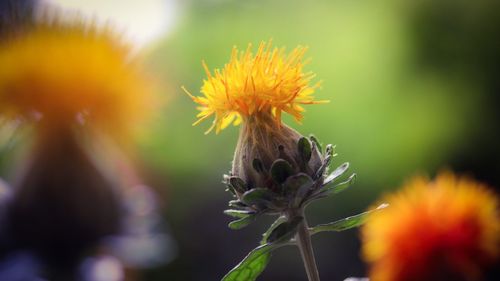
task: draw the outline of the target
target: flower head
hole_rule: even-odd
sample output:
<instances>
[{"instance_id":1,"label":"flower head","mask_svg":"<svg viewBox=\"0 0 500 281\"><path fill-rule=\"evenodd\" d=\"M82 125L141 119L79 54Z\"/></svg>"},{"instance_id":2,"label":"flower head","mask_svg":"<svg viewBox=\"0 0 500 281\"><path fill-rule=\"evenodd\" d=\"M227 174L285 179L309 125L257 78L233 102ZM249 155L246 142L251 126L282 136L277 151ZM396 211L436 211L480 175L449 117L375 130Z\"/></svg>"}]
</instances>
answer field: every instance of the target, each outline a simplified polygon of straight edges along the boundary
<instances>
[{"instance_id":1,"label":"flower head","mask_svg":"<svg viewBox=\"0 0 500 281\"><path fill-rule=\"evenodd\" d=\"M434 182L423 178L413 179L403 190L385 197L383 201L389 203L390 207L381 212L374 212L361 232L364 242L363 253L365 258L372 266L370 280L398 281L427 280L478 280L481 276L481 269L499 256L500 234L499 203L497 197L484 186L470 179L458 177L450 173L441 173Z\"/></svg>"},{"instance_id":2,"label":"flower head","mask_svg":"<svg viewBox=\"0 0 500 281\"><path fill-rule=\"evenodd\" d=\"M302 120L303 105L317 103L312 96L315 89L319 87L320 83L309 85L314 74L310 72L304 73L303 68L306 63L302 60L307 48L301 47L296 48L286 56L284 48L272 48L271 43L262 42L254 56L249 45L246 51L240 51L234 46L230 60L222 70L216 69L213 75L205 63L202 63L208 76L201 89L203 96L196 97L188 93L195 102L199 104L199 119L193 124L195 125L215 114L215 119L208 132L215 128L217 133L232 123L237 125L244 119L253 115L257 115L262 112L272 114L279 123L281 118L281 113L286 112L290 114L298 121Z\"/></svg>"},{"instance_id":3,"label":"flower head","mask_svg":"<svg viewBox=\"0 0 500 281\"><path fill-rule=\"evenodd\" d=\"M128 131L135 122L142 119L152 103L151 83L141 68L139 62L131 56L129 47L121 42L118 37L109 29L99 29L93 25L80 21L64 22L56 18L38 24L30 30L2 43L0 47L0 114L5 118L28 118L34 114L41 117L40 124L50 127L65 126L79 123L101 128L114 135Z\"/></svg>"}]
</instances>

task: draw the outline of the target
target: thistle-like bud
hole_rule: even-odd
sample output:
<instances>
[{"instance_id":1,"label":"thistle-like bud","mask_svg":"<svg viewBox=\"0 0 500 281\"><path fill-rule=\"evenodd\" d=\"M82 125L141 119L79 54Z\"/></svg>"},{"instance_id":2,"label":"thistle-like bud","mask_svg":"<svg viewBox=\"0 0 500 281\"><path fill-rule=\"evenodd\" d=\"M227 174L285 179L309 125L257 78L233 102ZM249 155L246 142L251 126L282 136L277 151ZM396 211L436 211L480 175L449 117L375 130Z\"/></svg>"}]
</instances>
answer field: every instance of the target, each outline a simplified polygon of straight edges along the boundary
<instances>
[{"instance_id":1,"label":"thistle-like bud","mask_svg":"<svg viewBox=\"0 0 500 281\"><path fill-rule=\"evenodd\" d=\"M208 132L214 128L218 132L232 123L236 125L242 124L230 174L224 177L228 188L237 198L231 205L253 213L283 213L287 210L300 208L321 193L321 188L325 183L324 175L333 154L332 146L328 147L323 156L319 143L313 138L307 138L280 121L282 112L290 113L298 122L302 119L302 105L320 103L325 101L315 101L312 94L319 84L308 85L315 74L303 72L302 58L306 49L299 46L286 56L283 49L271 48L271 44L261 43L254 57L249 48L241 53L234 49L229 63L221 70L217 70L212 75L204 63L208 78L201 89L204 96L196 97L188 93L194 101L200 105L199 119L195 124L215 114L215 120ZM347 164L342 166L339 172L346 171Z\"/></svg>"},{"instance_id":2,"label":"thistle-like bud","mask_svg":"<svg viewBox=\"0 0 500 281\"><path fill-rule=\"evenodd\" d=\"M215 128L217 133L232 123L236 125L243 123L240 132L230 173L223 178L228 190L236 198L229 202L230 208L224 213L237 219L229 223L231 229L239 229L251 223L261 214L279 215L277 219L263 235L260 246L252 251L247 257L226 275L222 280L254 280L264 268L270 257L269 252L281 246L298 243L309 280L319 280L319 274L316 268L310 236L311 230L308 226L304 211L305 207L314 200L338 193L353 180L354 174L346 181L333 186L326 187L342 175L348 168L348 162L342 165L331 173L327 174L328 167L333 156L333 147L329 144L323 153L319 142L312 136L307 138L281 122L281 113L285 112L291 115L298 121L302 120L303 105L323 102L314 100L312 94L319 84L309 86L310 80L315 76L311 73L304 73L302 59L306 49L301 47L295 48L289 55L284 55L284 49L275 48L271 50L271 44L261 43L255 56L251 52L250 47L244 52L239 52L234 47L231 59L222 70L216 69L213 75L204 63L208 78L201 88L202 96L193 96L186 90L187 94L199 105L199 119L193 126L215 114L214 123L207 132ZM346 218L343 222L319 226L315 229L346 229L359 224L359 217L355 219Z\"/></svg>"},{"instance_id":3,"label":"thistle-like bud","mask_svg":"<svg viewBox=\"0 0 500 281\"><path fill-rule=\"evenodd\" d=\"M244 126L235 152L232 171L224 177L228 190L232 192L237 199L230 202L231 207L244 210L250 214L268 213L275 214L284 214L301 209L313 200L325 197L330 193L324 187L343 174L348 169L348 163L343 164L331 174L327 175L328 167L333 156L333 149L331 145L327 145L325 153L321 153L321 146L313 135L308 139L286 125L282 125L277 131L267 131L265 135L260 127L254 130ZM254 141L256 136L263 138L258 142ZM354 174L348 181L354 180ZM240 228L239 224L233 227Z\"/></svg>"},{"instance_id":4,"label":"thistle-like bud","mask_svg":"<svg viewBox=\"0 0 500 281\"><path fill-rule=\"evenodd\" d=\"M299 173L303 173L313 178L318 168L321 166L322 158L316 146L312 144L309 140L293 129L284 124L278 123L270 112L248 117L241 129L238 142L234 156L231 174L242 179L246 184L246 190L259 187L262 188L268 188L276 192L280 192L281 184L285 181L288 176ZM241 197L241 190L236 190Z\"/></svg>"}]
</instances>

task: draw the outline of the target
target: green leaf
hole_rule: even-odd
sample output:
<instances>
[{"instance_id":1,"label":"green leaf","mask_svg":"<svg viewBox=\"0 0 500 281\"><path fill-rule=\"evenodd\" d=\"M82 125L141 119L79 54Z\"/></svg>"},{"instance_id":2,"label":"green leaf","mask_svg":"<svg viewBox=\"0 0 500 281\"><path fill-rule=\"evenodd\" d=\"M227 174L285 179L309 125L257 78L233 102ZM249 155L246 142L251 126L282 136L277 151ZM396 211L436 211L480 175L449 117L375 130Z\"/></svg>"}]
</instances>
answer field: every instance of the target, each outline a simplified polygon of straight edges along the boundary
<instances>
[{"instance_id":1,"label":"green leaf","mask_svg":"<svg viewBox=\"0 0 500 281\"><path fill-rule=\"evenodd\" d=\"M325 195L321 197L337 194L343 191L352 185L355 180L357 175L354 173L345 181L339 183L335 185L326 188L319 194L323 195Z\"/></svg>"},{"instance_id":2,"label":"green leaf","mask_svg":"<svg viewBox=\"0 0 500 281\"><path fill-rule=\"evenodd\" d=\"M246 204L251 206L252 205L259 205L269 206L273 205L272 201L278 196L275 193L268 189L264 188L255 188L248 191L243 194L241 200Z\"/></svg>"},{"instance_id":3,"label":"green leaf","mask_svg":"<svg viewBox=\"0 0 500 281\"><path fill-rule=\"evenodd\" d=\"M304 163L308 163L311 158L312 153L312 149L311 144L307 138L303 137L299 139L298 144L298 148L299 154L304 162Z\"/></svg>"},{"instance_id":4,"label":"green leaf","mask_svg":"<svg viewBox=\"0 0 500 281\"><path fill-rule=\"evenodd\" d=\"M328 196L335 195L345 190L351 186L355 179L357 175L356 174L352 174L347 180L339 183L335 185L320 189L319 191L315 193L311 196L309 196L304 204L305 205L307 205L316 200L328 197Z\"/></svg>"},{"instance_id":5,"label":"green leaf","mask_svg":"<svg viewBox=\"0 0 500 281\"><path fill-rule=\"evenodd\" d=\"M258 276L260 275L267 265L271 257L271 251L284 246L294 244L289 241L291 237L286 234L291 234L285 228L295 229L302 220L302 218L297 218L291 222L287 222L287 218L284 216L280 216L263 235L261 245L253 250L237 265L228 273L223 277L221 281L255 281ZM272 236L276 236L273 243L268 243L268 239ZM277 231L284 234L285 235L278 235ZM282 224L287 224L287 227L283 227ZM276 231L279 227L283 230Z\"/></svg>"},{"instance_id":6,"label":"green leaf","mask_svg":"<svg viewBox=\"0 0 500 281\"><path fill-rule=\"evenodd\" d=\"M223 175L223 182L226 186L227 187L225 191L229 191L234 195L236 195L236 192L233 186L231 185L229 180L230 176L226 175Z\"/></svg>"},{"instance_id":7,"label":"green leaf","mask_svg":"<svg viewBox=\"0 0 500 281\"><path fill-rule=\"evenodd\" d=\"M323 186L325 186L331 183L336 179L342 175L349 167L349 163L347 162L346 162L333 171L329 176L327 176L323 182Z\"/></svg>"},{"instance_id":8,"label":"green leaf","mask_svg":"<svg viewBox=\"0 0 500 281\"><path fill-rule=\"evenodd\" d=\"M325 156L324 154L325 158L328 156L334 156L334 152L335 146L331 145L333 144L328 144L327 146L326 144Z\"/></svg>"},{"instance_id":9,"label":"green leaf","mask_svg":"<svg viewBox=\"0 0 500 281\"><path fill-rule=\"evenodd\" d=\"M230 177L229 176L229 181L230 185L234 188L235 191L241 194L247 191L247 188L245 183L241 178L234 176Z\"/></svg>"},{"instance_id":10,"label":"green leaf","mask_svg":"<svg viewBox=\"0 0 500 281\"><path fill-rule=\"evenodd\" d=\"M269 235L268 239L267 240L271 243L278 242L278 243L282 242L286 242L293 238L293 237L296 233L298 225L303 221L303 217L298 216L300 217L294 217L293 221L288 221L280 224L274 229L272 231Z\"/></svg>"},{"instance_id":11,"label":"green leaf","mask_svg":"<svg viewBox=\"0 0 500 281\"><path fill-rule=\"evenodd\" d=\"M313 227L309 229L311 235L321 232L330 231L338 232L357 227L365 223L366 219L370 213L381 210L387 207L389 204L382 204L374 210L367 211L360 214L345 218L331 223L325 224L321 224Z\"/></svg>"},{"instance_id":12,"label":"green leaf","mask_svg":"<svg viewBox=\"0 0 500 281\"><path fill-rule=\"evenodd\" d=\"M237 218L243 218L248 216L251 215L255 214L255 212L246 210L239 210L229 209L224 211L224 214Z\"/></svg>"},{"instance_id":13,"label":"green leaf","mask_svg":"<svg viewBox=\"0 0 500 281\"><path fill-rule=\"evenodd\" d=\"M274 181L278 183L283 183L292 173L293 175L293 169L291 165L285 160L282 159L278 159L272 164L271 169L271 175Z\"/></svg>"},{"instance_id":14,"label":"green leaf","mask_svg":"<svg viewBox=\"0 0 500 281\"><path fill-rule=\"evenodd\" d=\"M269 236L273 230L281 224L287 221L287 218L284 216L279 216L268 229L264 234L263 232L263 237L261 241L261 245L266 244Z\"/></svg>"},{"instance_id":15,"label":"green leaf","mask_svg":"<svg viewBox=\"0 0 500 281\"><path fill-rule=\"evenodd\" d=\"M309 137L312 142L316 147L320 153L321 154L323 153L322 148L322 147L319 141L314 135L310 135Z\"/></svg>"},{"instance_id":16,"label":"green leaf","mask_svg":"<svg viewBox=\"0 0 500 281\"><path fill-rule=\"evenodd\" d=\"M267 265L271 257L271 251L277 247L271 244L266 244L258 247L253 250L237 265L228 273L223 277L221 281L254 281L260 275Z\"/></svg>"},{"instance_id":17,"label":"green leaf","mask_svg":"<svg viewBox=\"0 0 500 281\"><path fill-rule=\"evenodd\" d=\"M245 227L256 220L257 215L250 215L234 221L233 221L228 224L228 227L234 230L237 230Z\"/></svg>"},{"instance_id":18,"label":"green leaf","mask_svg":"<svg viewBox=\"0 0 500 281\"><path fill-rule=\"evenodd\" d=\"M228 206L234 208L240 209L244 209L244 210L248 209L248 206L244 204L244 203L237 199L236 200L232 200L228 202Z\"/></svg>"},{"instance_id":19,"label":"green leaf","mask_svg":"<svg viewBox=\"0 0 500 281\"><path fill-rule=\"evenodd\" d=\"M255 281L257 277L261 274L269 262L271 257L271 252L281 247L288 245L293 245L290 243L266 243L268 244L261 245L253 250L237 265L228 273L223 277L221 281Z\"/></svg>"},{"instance_id":20,"label":"green leaf","mask_svg":"<svg viewBox=\"0 0 500 281\"><path fill-rule=\"evenodd\" d=\"M335 156L334 151L334 146L333 146L330 144L329 143L326 147L326 149L322 165L320 167L316 172L315 176L317 176L314 178L318 178L322 176L324 176L323 175L329 166L333 157Z\"/></svg>"}]
</instances>

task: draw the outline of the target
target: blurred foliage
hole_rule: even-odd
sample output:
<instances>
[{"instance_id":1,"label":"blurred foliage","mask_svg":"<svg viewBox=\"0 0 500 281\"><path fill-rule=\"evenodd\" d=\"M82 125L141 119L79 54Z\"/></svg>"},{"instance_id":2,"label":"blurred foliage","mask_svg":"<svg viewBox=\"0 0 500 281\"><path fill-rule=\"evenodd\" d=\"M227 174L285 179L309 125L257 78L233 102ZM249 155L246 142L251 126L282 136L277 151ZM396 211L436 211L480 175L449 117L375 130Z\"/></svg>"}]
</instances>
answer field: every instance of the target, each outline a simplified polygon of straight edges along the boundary
<instances>
[{"instance_id":1,"label":"blurred foliage","mask_svg":"<svg viewBox=\"0 0 500 281\"><path fill-rule=\"evenodd\" d=\"M334 166L347 161L358 175L355 185L332 202L325 202L311 208L310 224L323 223L328 218L345 216L362 210L382 192L400 185L405 178L419 172L432 174L442 167L450 167L459 171L470 172L494 185L500 183L500 115L499 110L500 74L500 1L492 0L422 0L332 0L303 1L297 0L179 0L179 21L174 32L149 49L149 60L153 68L164 77L170 103L152 128L150 136L140 141L141 158L150 184L162 190L162 198L167 201L167 216L180 246L178 258L166 268L150 273L148 280L218 280L256 244L255 237L264 231L265 222L236 233L226 228L228 220L222 213L228 198L221 183L222 175L229 170L239 128L230 128L218 134L203 135L211 120L192 128L197 113L194 103L181 91L182 84L194 94L198 93L205 75L200 61L205 60L211 69L220 68L227 62L233 45L242 48L272 38L275 46L286 46L289 51L299 44L311 47L305 57L313 58L307 69L317 73L317 79L323 81L323 88L316 93L317 99L330 99L328 104L308 106L303 124L297 124L288 117L284 121L305 135L314 134L323 142L336 144L339 156L334 159ZM322 277L328 280L340 280L352 275L364 276L364 270L358 256L358 242L355 232L349 231L332 236L318 235L315 248ZM287 248L277 253L261 280L303 280L305 276L297 252ZM2 152L1 171L11 170L13 156ZM289 270L273 269L273 263Z\"/></svg>"},{"instance_id":2,"label":"blurred foliage","mask_svg":"<svg viewBox=\"0 0 500 281\"><path fill-rule=\"evenodd\" d=\"M304 134L314 133L322 140L336 144L340 161L350 161L354 170L360 175L358 184L364 187L363 193L377 193L380 188L392 187L406 176L420 171L429 172L446 165L447 156L459 149L471 126L480 116L472 114L480 101L479 90L466 81L453 79L423 68L416 59L415 41L407 7L398 1L317 1L313 2L276 0L272 1L193 1L183 7L186 13L174 34L160 44L152 54L151 61L162 73L168 73L174 84L170 106L165 113L165 122L155 130L156 137L145 141L143 145L148 160L158 167L165 167L174 178L190 177L190 187L177 185L180 189L195 188L203 189L205 180L212 181L228 169L238 132L237 128L206 136L202 134L212 121L207 121L196 127L190 127L197 113L192 102L179 88L183 85L196 95L205 76L200 61L205 60L210 68L221 68L228 59L233 44L243 48L249 43L256 44L271 37L275 45L291 48L299 44L310 46L308 54L312 59L308 69L315 72L324 85L316 94L319 99L329 99L332 103L307 107L304 124L299 125L287 118L286 122Z\"/></svg>"},{"instance_id":3,"label":"blurred foliage","mask_svg":"<svg viewBox=\"0 0 500 281\"><path fill-rule=\"evenodd\" d=\"M171 100L162 120L154 129L154 137L141 141L141 148L148 165L156 170L156 174L169 179L168 215L179 238L181 256L167 269L167 276L181 276L187 280L217 280L255 245L253 237L265 230L263 223L235 233L224 228L228 221L221 213L226 206L221 175L229 170L239 128L230 128L218 134L203 135L211 120L191 128L197 113L194 103L179 89L182 84L193 94L197 94L206 76L200 62L205 59L210 69L221 68L229 59L232 46L245 48L249 42L256 46L260 41L272 39L275 46L285 46L289 50L300 44L310 46L307 55L313 59L306 68L316 73L324 87L316 93L317 99L330 99L330 104L307 106L303 124L296 124L287 116L284 121L305 135L313 133L323 142L336 144L339 156L334 159L333 166L349 161L358 178L353 188L341 195L338 200L327 200L309 209L311 224L322 223L333 217L343 217L366 208L382 192L398 186L409 176L419 173L433 174L439 169L449 167L498 183L499 156L498 139L498 100L494 94L498 92L499 44L498 1L486 0L473 1L345 0L326 1L266 0L193 0L182 2L182 13L174 33L157 44L150 56L151 65L169 79ZM354 231L329 236L318 235L315 248L322 277L331 280L340 280L349 276L363 276L365 272L358 256L358 241ZM277 254L261 280L303 280L304 274L297 252L287 248ZM201 239L194 234L199 229L209 229ZM194 272L190 270L190 263L205 264ZM208 261L203 253L210 253L212 258Z\"/></svg>"}]
</instances>

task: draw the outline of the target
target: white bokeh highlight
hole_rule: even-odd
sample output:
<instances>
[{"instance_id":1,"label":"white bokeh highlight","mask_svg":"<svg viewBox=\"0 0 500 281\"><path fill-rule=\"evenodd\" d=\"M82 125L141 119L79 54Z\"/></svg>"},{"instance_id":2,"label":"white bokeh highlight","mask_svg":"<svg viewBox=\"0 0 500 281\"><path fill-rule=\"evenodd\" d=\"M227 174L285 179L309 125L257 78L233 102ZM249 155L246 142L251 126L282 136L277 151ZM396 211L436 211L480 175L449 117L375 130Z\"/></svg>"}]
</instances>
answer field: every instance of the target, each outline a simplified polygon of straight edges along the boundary
<instances>
[{"instance_id":1,"label":"white bokeh highlight","mask_svg":"<svg viewBox=\"0 0 500 281\"><path fill-rule=\"evenodd\" d=\"M100 0L40 0L41 6L48 4L59 8L63 11L77 12L85 16L96 20L98 24L110 24L122 32L126 39L134 43L136 47L142 47L168 35L173 29L178 18L179 6L178 0L108 0L104 1Z\"/></svg>"}]
</instances>

